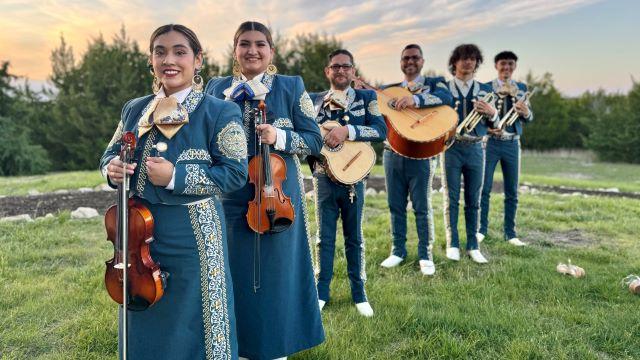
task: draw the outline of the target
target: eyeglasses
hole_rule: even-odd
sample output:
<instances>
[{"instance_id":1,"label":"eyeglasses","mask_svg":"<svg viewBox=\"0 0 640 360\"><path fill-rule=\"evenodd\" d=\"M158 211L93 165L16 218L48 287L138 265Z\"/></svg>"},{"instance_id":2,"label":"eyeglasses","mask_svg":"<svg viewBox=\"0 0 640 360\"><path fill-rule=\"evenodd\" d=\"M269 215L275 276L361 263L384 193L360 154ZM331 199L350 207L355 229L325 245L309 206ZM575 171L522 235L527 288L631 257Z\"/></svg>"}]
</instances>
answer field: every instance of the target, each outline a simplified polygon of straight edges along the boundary
<instances>
[{"instance_id":1,"label":"eyeglasses","mask_svg":"<svg viewBox=\"0 0 640 360\"><path fill-rule=\"evenodd\" d=\"M348 71L349 70L352 68L353 68L353 64L333 64L327 67L333 70L331 71L337 72L340 70Z\"/></svg>"},{"instance_id":2,"label":"eyeglasses","mask_svg":"<svg viewBox=\"0 0 640 360\"><path fill-rule=\"evenodd\" d=\"M415 62L420 61L418 60L422 59L422 56L414 55L412 56L403 56L401 59L402 61L407 62L411 60L413 60Z\"/></svg>"}]
</instances>

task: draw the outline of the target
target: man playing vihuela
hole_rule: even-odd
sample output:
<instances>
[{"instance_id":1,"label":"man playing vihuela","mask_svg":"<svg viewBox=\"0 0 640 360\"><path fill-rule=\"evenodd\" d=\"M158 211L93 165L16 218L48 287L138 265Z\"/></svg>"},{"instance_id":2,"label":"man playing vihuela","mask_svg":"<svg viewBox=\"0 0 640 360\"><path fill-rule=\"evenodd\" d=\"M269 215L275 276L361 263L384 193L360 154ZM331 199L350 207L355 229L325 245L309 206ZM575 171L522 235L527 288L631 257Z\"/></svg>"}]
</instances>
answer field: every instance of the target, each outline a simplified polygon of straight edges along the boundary
<instances>
[{"instance_id":1,"label":"man playing vihuela","mask_svg":"<svg viewBox=\"0 0 640 360\"><path fill-rule=\"evenodd\" d=\"M378 107L375 91L354 89L350 85L355 76L353 55L348 50L340 49L329 53L325 74L331 86L330 90L311 95L318 113L316 119L324 136L323 159L318 161L310 161L313 168L319 243L318 277L317 290L321 310L330 298L330 283L332 279L338 216L342 216L342 222L348 277L350 282L352 298L359 313L365 317L373 316L373 311L365 291L366 274L365 269L365 246L362 228L365 183L364 178L368 175L369 167L359 180L347 185L336 180L337 173L346 169L358 167L368 161L371 167L375 161L375 153L371 150L371 156L367 157L360 152L352 153L343 165L332 167L331 161L344 161L344 158L334 158L334 154L348 153L349 146L364 145L358 142L380 142L386 138L386 126Z\"/></svg>"},{"instance_id":2,"label":"man playing vihuela","mask_svg":"<svg viewBox=\"0 0 640 360\"><path fill-rule=\"evenodd\" d=\"M421 274L430 276L435 274L435 266L433 260L431 248L434 241L433 209L431 203L431 191L433 178L437 164L437 158L415 159L404 157L386 145L383 156L389 207L391 215L392 248L390 256L381 263L381 267L390 268L399 265L407 256L406 242L407 238L407 203L410 196L415 215L415 219L418 238L418 255ZM395 107L401 109L408 108L425 108L450 104L452 100L451 94L447 88L444 78L440 77L432 78L421 75L424 62L423 54L419 45L409 44L401 51L400 66L405 78L401 83L391 84L384 87L399 86L408 89L413 95L397 99Z\"/></svg>"}]
</instances>

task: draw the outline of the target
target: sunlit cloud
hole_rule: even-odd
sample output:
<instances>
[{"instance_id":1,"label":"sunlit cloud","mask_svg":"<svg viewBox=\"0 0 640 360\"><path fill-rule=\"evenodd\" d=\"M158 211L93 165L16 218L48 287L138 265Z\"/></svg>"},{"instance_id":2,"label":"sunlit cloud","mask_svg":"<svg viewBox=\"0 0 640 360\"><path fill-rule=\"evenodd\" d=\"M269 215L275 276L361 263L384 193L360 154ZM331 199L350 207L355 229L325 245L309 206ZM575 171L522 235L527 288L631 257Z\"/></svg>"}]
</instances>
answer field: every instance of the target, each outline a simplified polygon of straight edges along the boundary
<instances>
[{"instance_id":1,"label":"sunlit cloud","mask_svg":"<svg viewBox=\"0 0 640 360\"><path fill-rule=\"evenodd\" d=\"M50 52L60 44L60 35L72 46L78 59L91 39L103 35L108 42L124 25L129 37L140 44L141 49L146 49L149 35L156 27L168 23L182 23L194 29L199 36L210 58L222 61L230 46L236 28L242 21L253 20L264 22L289 39L299 34L316 33L334 36L354 53L362 71L372 78L390 81L397 78L397 65L400 49L408 43L417 43L427 48L445 45L452 47L478 33L489 30L506 31L536 21L568 13L603 0L568 0L564 1L526 0L505 2L500 0L433 0L403 0L391 2L384 0L359 1L343 0L294 0L286 1L264 0L246 0L224 1L198 0L182 3L167 0L101 1L60 0L28 1L6 0L3 5L3 31L0 35L0 60L10 60L12 73L40 80L46 79L50 71Z\"/></svg>"}]
</instances>

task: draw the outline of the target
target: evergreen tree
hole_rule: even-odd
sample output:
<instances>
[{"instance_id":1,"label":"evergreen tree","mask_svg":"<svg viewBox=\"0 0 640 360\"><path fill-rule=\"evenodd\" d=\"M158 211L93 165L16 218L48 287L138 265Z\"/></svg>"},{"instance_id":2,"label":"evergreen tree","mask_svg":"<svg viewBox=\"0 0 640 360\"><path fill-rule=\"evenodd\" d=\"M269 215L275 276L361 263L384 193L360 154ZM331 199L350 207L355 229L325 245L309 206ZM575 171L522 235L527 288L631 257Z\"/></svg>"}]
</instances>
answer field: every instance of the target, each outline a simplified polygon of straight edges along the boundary
<instances>
[{"instance_id":1,"label":"evergreen tree","mask_svg":"<svg viewBox=\"0 0 640 360\"><path fill-rule=\"evenodd\" d=\"M65 170L94 168L118 123L123 104L129 99L148 94L151 80L147 65L149 57L141 52L137 44L128 38L123 28L109 45L101 35L90 42L87 50L78 64L74 63L73 51L62 38L60 47L52 51L52 73L51 80L57 89L56 98L52 108L52 116L44 126L43 141L49 151L56 168Z\"/></svg>"},{"instance_id":2,"label":"evergreen tree","mask_svg":"<svg viewBox=\"0 0 640 360\"><path fill-rule=\"evenodd\" d=\"M531 105L534 116L534 121L525 126L525 135L522 142L524 148L539 150L545 150L570 147L568 141L575 135L573 131L570 127L569 114L569 108L566 101L555 87L550 73L546 73L540 78L534 78L530 72L525 80L529 88L539 87L536 93L531 99Z\"/></svg>"},{"instance_id":3,"label":"evergreen tree","mask_svg":"<svg viewBox=\"0 0 640 360\"><path fill-rule=\"evenodd\" d=\"M604 96L600 94L600 103L594 112L594 116L588 124L590 128L590 134L586 141L588 148L594 151L601 160L616 162L640 163L640 120L639 108L640 110L640 84L635 83L627 96L617 95Z\"/></svg>"},{"instance_id":4,"label":"evergreen tree","mask_svg":"<svg viewBox=\"0 0 640 360\"><path fill-rule=\"evenodd\" d=\"M4 61L0 67L0 130L0 176L36 174L46 172L50 165L46 151L39 145L34 145L28 123L25 119L31 114L28 100L36 98L27 86L23 90L11 84L17 77L9 73L9 63Z\"/></svg>"},{"instance_id":5,"label":"evergreen tree","mask_svg":"<svg viewBox=\"0 0 640 360\"><path fill-rule=\"evenodd\" d=\"M324 69L328 62L328 54L334 50L339 49L343 47L342 43L333 37L324 36L320 36L316 34L304 34L296 37L287 53L287 62L289 65L289 72L303 77L307 92L320 92L328 89L330 85L324 73Z\"/></svg>"}]
</instances>

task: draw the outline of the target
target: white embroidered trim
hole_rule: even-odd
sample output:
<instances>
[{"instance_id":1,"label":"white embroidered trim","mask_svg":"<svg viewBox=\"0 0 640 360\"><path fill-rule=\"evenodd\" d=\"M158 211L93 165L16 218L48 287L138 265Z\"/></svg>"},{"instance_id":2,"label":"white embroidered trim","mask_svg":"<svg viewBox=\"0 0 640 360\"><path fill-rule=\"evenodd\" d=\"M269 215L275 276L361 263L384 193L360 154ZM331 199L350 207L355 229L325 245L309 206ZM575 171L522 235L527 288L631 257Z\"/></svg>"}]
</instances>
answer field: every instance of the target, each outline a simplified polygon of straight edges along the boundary
<instances>
[{"instance_id":1,"label":"white embroidered trim","mask_svg":"<svg viewBox=\"0 0 640 360\"><path fill-rule=\"evenodd\" d=\"M220 218L216 210L214 201L208 198L208 201L188 206L190 218L197 244L200 261L200 267L203 317L205 338L205 351L207 359L231 359L230 328L230 323L227 304L228 304L223 238L223 231Z\"/></svg>"},{"instance_id":2,"label":"white embroidered trim","mask_svg":"<svg viewBox=\"0 0 640 360\"><path fill-rule=\"evenodd\" d=\"M207 150L203 149L188 149L183 151L182 151L178 158L177 158L176 162L186 161L197 160L207 161L208 163L212 163L211 157Z\"/></svg>"},{"instance_id":3,"label":"white embroidered trim","mask_svg":"<svg viewBox=\"0 0 640 360\"><path fill-rule=\"evenodd\" d=\"M379 132L375 129L371 127L357 125L356 127L359 133L360 137L372 138L376 138L380 137Z\"/></svg>"},{"instance_id":4,"label":"white embroidered trim","mask_svg":"<svg viewBox=\"0 0 640 360\"><path fill-rule=\"evenodd\" d=\"M280 128L290 128L292 129L294 127L292 121L288 118L279 118L275 120L272 125L275 127Z\"/></svg>"},{"instance_id":5,"label":"white embroidered trim","mask_svg":"<svg viewBox=\"0 0 640 360\"><path fill-rule=\"evenodd\" d=\"M186 168L185 189L182 194L199 195L210 195L221 196L222 193L220 188L209 178L204 170L197 164L186 164Z\"/></svg>"}]
</instances>

